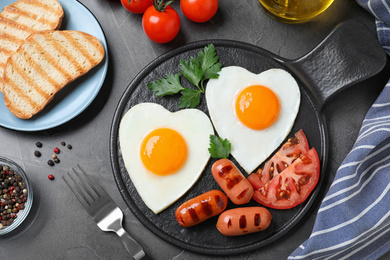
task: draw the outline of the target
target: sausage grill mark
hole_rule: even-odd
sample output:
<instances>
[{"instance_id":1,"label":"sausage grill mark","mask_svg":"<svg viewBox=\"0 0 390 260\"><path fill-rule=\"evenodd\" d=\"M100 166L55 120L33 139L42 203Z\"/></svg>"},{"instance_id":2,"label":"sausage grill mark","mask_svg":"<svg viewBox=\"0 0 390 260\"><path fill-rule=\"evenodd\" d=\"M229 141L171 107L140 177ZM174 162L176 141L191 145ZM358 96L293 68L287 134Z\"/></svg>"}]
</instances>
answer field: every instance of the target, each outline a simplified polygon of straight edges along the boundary
<instances>
[{"instance_id":1,"label":"sausage grill mark","mask_svg":"<svg viewBox=\"0 0 390 260\"><path fill-rule=\"evenodd\" d=\"M207 216L211 216L213 214L213 210L211 205L210 204L207 200L202 200L201 203L202 210Z\"/></svg>"},{"instance_id":2,"label":"sausage grill mark","mask_svg":"<svg viewBox=\"0 0 390 260\"><path fill-rule=\"evenodd\" d=\"M227 178L224 176L231 172L231 170L234 168L230 165L228 165L223 167L222 167L220 171L219 172L219 176L222 178Z\"/></svg>"},{"instance_id":3,"label":"sausage grill mark","mask_svg":"<svg viewBox=\"0 0 390 260\"><path fill-rule=\"evenodd\" d=\"M219 172L219 176L224 179L227 183L227 189L230 190L242 180L244 178L241 176L234 176L233 178L228 174L232 171L233 167L231 165L227 165L227 166L222 167L220 171Z\"/></svg>"},{"instance_id":4,"label":"sausage grill mark","mask_svg":"<svg viewBox=\"0 0 390 260\"><path fill-rule=\"evenodd\" d=\"M236 176L232 179L226 179L227 183L227 188L230 190L242 180L244 178L241 176Z\"/></svg>"},{"instance_id":5,"label":"sausage grill mark","mask_svg":"<svg viewBox=\"0 0 390 260\"><path fill-rule=\"evenodd\" d=\"M241 208L236 208L227 210L221 213L218 219L216 226L220 233L227 236L238 236L250 233L258 232L267 229L271 223L272 217L270 212L266 208L262 207L246 207L245 209Z\"/></svg>"},{"instance_id":6,"label":"sausage grill mark","mask_svg":"<svg viewBox=\"0 0 390 260\"><path fill-rule=\"evenodd\" d=\"M260 227L261 219L260 214L256 213L258 214L255 214L254 219L254 225L258 227L259 225Z\"/></svg>"},{"instance_id":7,"label":"sausage grill mark","mask_svg":"<svg viewBox=\"0 0 390 260\"><path fill-rule=\"evenodd\" d=\"M176 219L179 224L184 227L190 227L195 225L206 220L211 217L223 212L227 206L228 201L228 197L221 191L217 190L211 190L200 195L187 201L181 205L176 209L175 216Z\"/></svg>"},{"instance_id":8,"label":"sausage grill mark","mask_svg":"<svg viewBox=\"0 0 390 260\"><path fill-rule=\"evenodd\" d=\"M249 188L247 188L241 192L237 197L237 199L241 199L242 198L246 195L249 190Z\"/></svg>"},{"instance_id":9,"label":"sausage grill mark","mask_svg":"<svg viewBox=\"0 0 390 260\"><path fill-rule=\"evenodd\" d=\"M202 212L206 213L205 214L205 215L210 216L213 214L213 210L208 200L202 200L201 203ZM198 222L200 220L198 215L196 211L193 207L187 209L191 217L194 222ZM215 196L215 197L218 202L218 207L219 205L222 209L224 205L224 204L223 200L219 197L221 196Z\"/></svg>"},{"instance_id":10,"label":"sausage grill mark","mask_svg":"<svg viewBox=\"0 0 390 260\"><path fill-rule=\"evenodd\" d=\"M218 195L216 195L215 198L216 204L219 206L217 207L221 209L225 207L225 204L222 198Z\"/></svg>"},{"instance_id":11,"label":"sausage grill mark","mask_svg":"<svg viewBox=\"0 0 390 260\"><path fill-rule=\"evenodd\" d=\"M192 208L188 208L188 211L192 219L195 223L199 221L199 218L197 214L195 209L191 207Z\"/></svg>"},{"instance_id":12,"label":"sausage grill mark","mask_svg":"<svg viewBox=\"0 0 390 260\"><path fill-rule=\"evenodd\" d=\"M245 229L247 225L246 218L246 216L245 215L241 215L239 219L239 225L240 229Z\"/></svg>"}]
</instances>

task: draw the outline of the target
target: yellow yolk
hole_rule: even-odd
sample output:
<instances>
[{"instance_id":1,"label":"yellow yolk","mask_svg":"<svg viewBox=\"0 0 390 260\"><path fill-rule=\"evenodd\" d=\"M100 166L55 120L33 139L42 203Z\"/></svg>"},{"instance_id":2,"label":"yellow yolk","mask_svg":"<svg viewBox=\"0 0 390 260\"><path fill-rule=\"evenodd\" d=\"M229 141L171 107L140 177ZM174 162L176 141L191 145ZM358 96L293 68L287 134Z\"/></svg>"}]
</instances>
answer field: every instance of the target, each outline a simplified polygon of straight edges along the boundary
<instances>
[{"instance_id":1,"label":"yellow yolk","mask_svg":"<svg viewBox=\"0 0 390 260\"><path fill-rule=\"evenodd\" d=\"M274 92L270 89L266 87L259 85L252 85L244 89L238 94L235 105L236 114L241 122L248 127L255 130L261 130L267 128L273 124L277 119L279 115L280 109L280 104L278 98Z\"/></svg>"},{"instance_id":2,"label":"yellow yolk","mask_svg":"<svg viewBox=\"0 0 390 260\"><path fill-rule=\"evenodd\" d=\"M160 128L152 131L145 136L141 144L140 153L141 158L144 165L148 170L157 175L169 175L179 170L186 160L188 151L187 150L187 145L183 137L177 132L168 128Z\"/></svg>"}]
</instances>

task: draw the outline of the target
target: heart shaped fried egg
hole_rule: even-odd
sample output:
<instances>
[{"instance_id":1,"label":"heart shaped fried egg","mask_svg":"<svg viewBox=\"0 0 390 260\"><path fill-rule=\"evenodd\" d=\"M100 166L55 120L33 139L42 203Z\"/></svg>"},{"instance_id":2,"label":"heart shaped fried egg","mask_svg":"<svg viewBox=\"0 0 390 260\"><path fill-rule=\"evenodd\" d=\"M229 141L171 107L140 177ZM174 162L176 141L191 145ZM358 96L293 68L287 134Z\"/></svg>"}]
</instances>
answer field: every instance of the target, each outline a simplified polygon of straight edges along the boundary
<instances>
[{"instance_id":1,"label":"heart shaped fried egg","mask_svg":"<svg viewBox=\"0 0 390 260\"><path fill-rule=\"evenodd\" d=\"M119 130L119 141L123 160L128 173L138 193L148 208L157 214L167 208L187 192L198 179L206 166L210 157L208 150L210 135L214 134L214 130L210 120L205 113L197 109L187 109L172 113L160 105L153 103L141 103L133 107L125 114L120 123Z\"/></svg>"},{"instance_id":2,"label":"heart shaped fried egg","mask_svg":"<svg viewBox=\"0 0 390 260\"><path fill-rule=\"evenodd\" d=\"M235 66L221 68L218 79L213 79L209 80L206 90L206 100L211 119L217 132L220 137L229 139L231 146L231 153L243 169L248 173L253 172L282 142L290 132L297 116L300 104L300 91L297 83L293 77L287 72L281 69L270 69L259 74L255 74L241 67Z\"/></svg>"}]
</instances>

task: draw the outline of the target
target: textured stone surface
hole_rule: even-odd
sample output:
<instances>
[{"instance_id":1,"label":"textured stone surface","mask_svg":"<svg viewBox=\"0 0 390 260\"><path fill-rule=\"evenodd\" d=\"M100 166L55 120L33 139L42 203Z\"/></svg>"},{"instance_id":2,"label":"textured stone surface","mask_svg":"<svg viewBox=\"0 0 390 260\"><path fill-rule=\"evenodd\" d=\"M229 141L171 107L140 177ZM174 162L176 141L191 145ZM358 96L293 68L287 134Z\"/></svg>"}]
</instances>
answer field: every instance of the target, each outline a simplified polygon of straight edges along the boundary
<instances>
[{"instance_id":1,"label":"textured stone surface","mask_svg":"<svg viewBox=\"0 0 390 260\"><path fill-rule=\"evenodd\" d=\"M257 1L237 1L229 0L219 1L219 10L213 19L203 24L192 23L181 14L178 0L172 4L181 17L181 29L177 38L170 43L162 45L149 41L142 29L142 16L129 13L123 8L118 0L79 0L96 16L106 35L109 52L109 66L106 79L100 93L87 109L74 119L56 128L38 132L22 132L0 127L0 141L3 147L0 154L9 157L20 164L28 173L34 188L34 205L26 221L11 235L0 237L0 254L2 258L27 259L130 259L119 238L113 233L106 233L100 230L79 203L60 177L78 163L98 181L125 213L124 226L153 259L284 259L310 235L320 201L332 180L337 168L353 144L365 114L389 78L390 71L389 66L376 76L340 92L324 105L324 115L328 130L329 156L323 184L313 205L297 225L282 237L262 248L237 255L221 257L195 253L173 245L157 236L139 221L123 199L113 174L110 156L111 126L119 101L129 85L146 66L163 54L183 45L201 40L224 39L240 41L252 44L283 58L295 60L311 51L341 22L352 18L361 21L375 34L374 19L353 1L336 1L325 13L305 24L289 25L275 21L263 12ZM249 66L261 66L261 60L241 60L243 55L227 49L229 60L221 56L221 61L243 63ZM47 161L62 141L72 144L73 150L62 149L58 156L61 162L53 167L47 166ZM157 100L146 91L140 91L134 90L136 100L150 100L170 103L169 109L176 110L175 102ZM194 231L203 244L220 243L222 248L227 239L216 241L215 237L203 236L203 230L195 227ZM167 217L173 213L168 213L161 220L165 230L176 224ZM35 141L42 141L41 158L34 157ZM160 76L163 71L160 67L144 81ZM50 182L47 177L51 173L57 178ZM167 62L164 66L171 68L175 64ZM305 121L305 117L299 117L297 124ZM184 230L180 237L185 237L188 231ZM134 193L127 181L127 189ZM238 238L239 242L248 238Z\"/></svg>"}]
</instances>

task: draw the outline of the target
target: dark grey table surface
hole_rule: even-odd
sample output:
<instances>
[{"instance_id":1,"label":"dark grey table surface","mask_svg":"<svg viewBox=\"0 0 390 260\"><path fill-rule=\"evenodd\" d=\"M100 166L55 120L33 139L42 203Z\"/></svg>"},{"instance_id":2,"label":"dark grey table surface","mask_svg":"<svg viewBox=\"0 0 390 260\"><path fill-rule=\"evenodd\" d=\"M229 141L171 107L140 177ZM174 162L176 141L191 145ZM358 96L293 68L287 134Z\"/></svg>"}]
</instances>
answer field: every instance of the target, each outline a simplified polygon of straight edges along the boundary
<instances>
[{"instance_id":1,"label":"dark grey table surface","mask_svg":"<svg viewBox=\"0 0 390 260\"><path fill-rule=\"evenodd\" d=\"M227 39L241 41L255 45L287 59L295 59L307 53L325 38L338 23L350 19L355 19L363 23L375 34L375 23L373 17L362 8L353 0L335 0L334 4L324 13L310 22L294 25L285 24L275 21L264 13L256 0L219 0L219 10L212 20L203 24L196 24L186 19L181 13L178 0L171 5L179 12L181 20L181 29L178 36L168 44L157 44L150 41L143 32L141 22L142 16L129 13L121 5L120 0L80 0L96 17L104 30L108 44L109 66L105 82L97 97L88 108L77 117L62 125L52 129L34 132L22 132L0 127L0 155L8 157L19 163L27 172L34 189L34 202L32 210L24 223L13 234L0 237L0 259L131 259L119 238L113 233L105 233L99 229L79 203L61 178L69 169L79 163L98 181L125 213L124 226L153 259L219 259L223 257L202 255L181 249L157 237L137 220L122 198L114 180L111 166L109 146L111 122L120 97L133 78L149 63L159 56L175 48L194 41L212 39ZM354 143L364 116L390 76L390 70L388 65L381 73L342 92L328 102L325 108L329 134L330 150L326 181L319 196L323 197L333 178L338 167ZM309 237L313 226L319 205L317 202L295 227L280 239L260 249L243 254L226 257L223 259L286 259L289 254ZM52 153L52 149L57 146L61 148L62 141L73 145L73 150L62 149L61 162L53 167L47 166L47 159ZM44 144L40 151L45 155L40 158L34 157L35 144L38 140ZM51 181L46 177L53 173L55 180Z\"/></svg>"}]
</instances>

